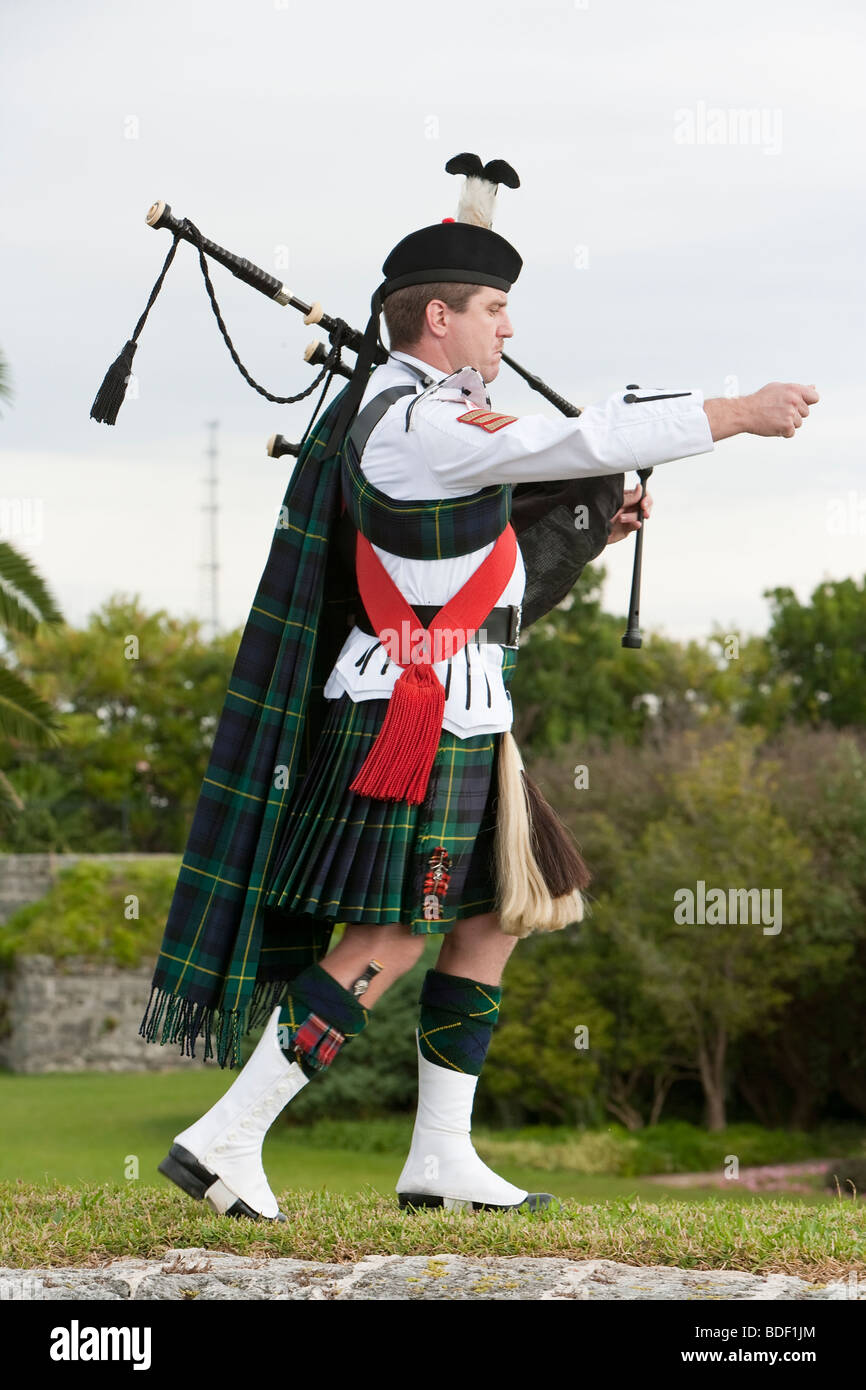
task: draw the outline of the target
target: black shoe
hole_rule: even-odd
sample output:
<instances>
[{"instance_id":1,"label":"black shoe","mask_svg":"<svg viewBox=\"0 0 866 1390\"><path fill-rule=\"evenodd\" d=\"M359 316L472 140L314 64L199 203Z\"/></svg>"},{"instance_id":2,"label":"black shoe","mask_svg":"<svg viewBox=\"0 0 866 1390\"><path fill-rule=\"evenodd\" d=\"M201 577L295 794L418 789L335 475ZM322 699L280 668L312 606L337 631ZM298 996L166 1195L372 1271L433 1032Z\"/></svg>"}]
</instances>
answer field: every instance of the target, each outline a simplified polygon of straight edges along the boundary
<instances>
[{"instance_id":1,"label":"black shoe","mask_svg":"<svg viewBox=\"0 0 866 1390\"><path fill-rule=\"evenodd\" d=\"M196 1200L207 1200L209 1205L220 1214L251 1219L285 1222L288 1218L280 1211L275 1218L267 1218L247 1205L242 1199L236 1197L232 1204L226 1207L217 1204L209 1193L216 1183L220 1185L223 1202L227 1192L232 1195L216 1174L209 1171L187 1150L179 1145L173 1143L168 1155L158 1166L158 1170Z\"/></svg>"},{"instance_id":2,"label":"black shoe","mask_svg":"<svg viewBox=\"0 0 866 1390\"><path fill-rule=\"evenodd\" d=\"M440 1208L444 1207L448 1210L493 1210L497 1211L516 1210L536 1211L548 1206L551 1202L556 1200L552 1194L544 1193L530 1193L519 1203L510 1205L476 1202L470 1199L450 1198L426 1194L398 1193L399 1208L419 1209L424 1208Z\"/></svg>"}]
</instances>

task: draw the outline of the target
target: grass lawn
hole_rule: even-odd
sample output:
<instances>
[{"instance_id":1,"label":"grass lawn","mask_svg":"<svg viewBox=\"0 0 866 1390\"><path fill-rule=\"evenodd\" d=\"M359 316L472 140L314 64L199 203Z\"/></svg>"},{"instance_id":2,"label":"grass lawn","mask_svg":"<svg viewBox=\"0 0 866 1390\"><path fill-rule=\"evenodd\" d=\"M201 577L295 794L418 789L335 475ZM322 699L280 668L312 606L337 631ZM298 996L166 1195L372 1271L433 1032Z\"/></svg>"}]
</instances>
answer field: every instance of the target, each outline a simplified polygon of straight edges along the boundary
<instances>
[{"instance_id":1,"label":"grass lawn","mask_svg":"<svg viewBox=\"0 0 866 1390\"><path fill-rule=\"evenodd\" d=\"M226 1090L226 1072L208 1068L199 1071L158 1073L76 1073L27 1076L0 1073L0 1116L7 1141L0 1146L0 1180L63 1184L92 1183L126 1184L136 1164L139 1183L171 1190L171 1185L156 1171L174 1136L206 1110ZM410 1142L412 1117L403 1120L353 1122L338 1126L344 1133L339 1144L316 1142L316 1134L328 1126L293 1127L278 1120L265 1139L264 1161L273 1191L316 1190L350 1194L372 1185L384 1194L392 1193ZM508 1179L530 1190L542 1190L586 1203L636 1194L649 1200L695 1201L695 1189L669 1188L634 1177L608 1176L537 1168L498 1156L503 1144L497 1135L495 1161L486 1155L483 1129L473 1135L479 1152ZM700 1195L707 1201L761 1202L767 1199L731 1185L726 1189L709 1188ZM802 1201L819 1205L835 1199L817 1191L813 1197L803 1195Z\"/></svg>"},{"instance_id":2,"label":"grass lawn","mask_svg":"<svg viewBox=\"0 0 866 1390\"><path fill-rule=\"evenodd\" d=\"M496 1170L527 1189L553 1192L564 1205L539 1215L426 1213L408 1216L398 1210L394 1188L407 1149L413 1120L343 1124L340 1144L316 1143L317 1130L277 1123L266 1138L264 1158L269 1180L290 1220L284 1228L220 1218L182 1193L155 1171L175 1134L200 1115L226 1088L225 1073L211 1068L187 1072L121 1074L101 1073L31 1076L0 1074L0 1111L4 1141L0 1150L0 1206L4 1217L0 1264L89 1263L118 1254L153 1255L183 1245L334 1260L355 1259L366 1253L562 1254L574 1258L607 1257L633 1264L676 1264L697 1268L735 1268L796 1273L817 1282L840 1278L854 1268L866 1274L866 1225L862 1203L820 1193L780 1199L730 1188L701 1192L663 1187L638 1178L546 1171L504 1159L498 1135ZM484 1157L483 1131L475 1144Z\"/></svg>"}]
</instances>

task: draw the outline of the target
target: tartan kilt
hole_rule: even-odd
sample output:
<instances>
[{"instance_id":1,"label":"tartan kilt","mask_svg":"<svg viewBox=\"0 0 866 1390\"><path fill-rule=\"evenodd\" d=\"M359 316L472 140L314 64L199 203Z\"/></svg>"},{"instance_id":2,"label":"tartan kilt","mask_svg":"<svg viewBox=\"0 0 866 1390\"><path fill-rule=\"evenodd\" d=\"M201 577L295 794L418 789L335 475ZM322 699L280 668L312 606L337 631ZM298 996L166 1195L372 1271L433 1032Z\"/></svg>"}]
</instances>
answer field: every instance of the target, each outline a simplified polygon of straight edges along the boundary
<instances>
[{"instance_id":1,"label":"tartan kilt","mask_svg":"<svg viewBox=\"0 0 866 1390\"><path fill-rule=\"evenodd\" d=\"M332 701L306 772L284 824L273 873L266 886L265 904L271 913L365 924L403 923L414 934L448 933L457 921L494 910L496 895L494 848L499 732L463 738L443 729L432 767L424 803L388 802L359 795L349 790L383 723L389 702L386 698L353 701L347 693ZM445 893L437 896L436 917L425 908L425 880L444 849L448 878Z\"/></svg>"}]
</instances>

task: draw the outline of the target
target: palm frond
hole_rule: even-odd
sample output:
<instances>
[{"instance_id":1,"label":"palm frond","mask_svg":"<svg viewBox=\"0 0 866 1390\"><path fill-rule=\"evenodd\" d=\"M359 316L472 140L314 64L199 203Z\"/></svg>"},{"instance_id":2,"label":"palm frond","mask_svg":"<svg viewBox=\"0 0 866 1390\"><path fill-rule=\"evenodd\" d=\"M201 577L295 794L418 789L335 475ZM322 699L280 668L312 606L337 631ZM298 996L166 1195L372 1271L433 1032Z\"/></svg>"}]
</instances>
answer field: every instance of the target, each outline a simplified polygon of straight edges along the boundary
<instances>
[{"instance_id":1,"label":"palm frond","mask_svg":"<svg viewBox=\"0 0 866 1390\"><path fill-rule=\"evenodd\" d=\"M0 587L18 603L23 599L31 608L35 619L52 623L62 623L64 619L57 601L29 558L14 548L10 543L3 541L0 545Z\"/></svg>"},{"instance_id":2,"label":"palm frond","mask_svg":"<svg viewBox=\"0 0 866 1390\"><path fill-rule=\"evenodd\" d=\"M37 618L31 607L25 605L15 593L4 585L2 575L0 575L0 630L25 635L32 635L37 629Z\"/></svg>"},{"instance_id":3,"label":"palm frond","mask_svg":"<svg viewBox=\"0 0 866 1390\"><path fill-rule=\"evenodd\" d=\"M0 737L17 740L33 746L56 747L61 743L60 727L53 708L39 696L14 672L0 664Z\"/></svg>"},{"instance_id":4,"label":"palm frond","mask_svg":"<svg viewBox=\"0 0 866 1390\"><path fill-rule=\"evenodd\" d=\"M4 819L9 820L13 814L19 813L24 809L25 803L4 773L0 769L0 820Z\"/></svg>"}]
</instances>

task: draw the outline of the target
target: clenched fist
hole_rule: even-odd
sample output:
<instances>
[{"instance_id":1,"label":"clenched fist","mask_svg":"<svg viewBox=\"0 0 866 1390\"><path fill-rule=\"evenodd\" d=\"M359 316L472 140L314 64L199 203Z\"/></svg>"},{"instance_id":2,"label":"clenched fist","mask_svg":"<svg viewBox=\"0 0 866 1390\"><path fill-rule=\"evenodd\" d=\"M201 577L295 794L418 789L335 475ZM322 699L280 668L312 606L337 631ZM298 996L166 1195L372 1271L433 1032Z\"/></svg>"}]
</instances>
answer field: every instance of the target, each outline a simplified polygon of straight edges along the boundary
<instances>
[{"instance_id":1,"label":"clenched fist","mask_svg":"<svg viewBox=\"0 0 866 1390\"><path fill-rule=\"evenodd\" d=\"M809 406L818 402L819 397L815 387L789 383L771 383L743 399L742 403L747 413L746 431L763 436L779 436L791 438L809 414Z\"/></svg>"},{"instance_id":2,"label":"clenched fist","mask_svg":"<svg viewBox=\"0 0 866 1390\"><path fill-rule=\"evenodd\" d=\"M704 408L709 420L713 440L717 441L745 431L762 436L791 438L809 414L809 406L818 402L819 396L813 385L774 382L766 385L756 392L740 398L721 398L705 401Z\"/></svg>"}]
</instances>

